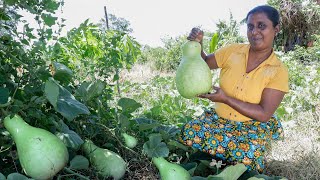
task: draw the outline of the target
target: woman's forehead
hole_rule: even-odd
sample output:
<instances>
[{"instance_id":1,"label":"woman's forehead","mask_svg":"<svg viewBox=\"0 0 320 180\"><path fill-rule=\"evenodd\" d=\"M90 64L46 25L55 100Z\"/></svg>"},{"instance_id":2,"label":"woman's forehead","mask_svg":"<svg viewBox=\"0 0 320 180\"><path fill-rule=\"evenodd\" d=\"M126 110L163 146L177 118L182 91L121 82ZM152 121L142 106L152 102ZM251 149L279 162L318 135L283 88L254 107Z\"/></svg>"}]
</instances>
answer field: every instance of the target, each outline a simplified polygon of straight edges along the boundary
<instances>
[{"instance_id":1,"label":"woman's forehead","mask_svg":"<svg viewBox=\"0 0 320 180\"><path fill-rule=\"evenodd\" d=\"M261 12L256 12L258 13L254 13L249 15L247 20L247 24L250 23L258 22L262 21L263 22L268 21L272 23L271 21L266 14L267 13Z\"/></svg>"}]
</instances>

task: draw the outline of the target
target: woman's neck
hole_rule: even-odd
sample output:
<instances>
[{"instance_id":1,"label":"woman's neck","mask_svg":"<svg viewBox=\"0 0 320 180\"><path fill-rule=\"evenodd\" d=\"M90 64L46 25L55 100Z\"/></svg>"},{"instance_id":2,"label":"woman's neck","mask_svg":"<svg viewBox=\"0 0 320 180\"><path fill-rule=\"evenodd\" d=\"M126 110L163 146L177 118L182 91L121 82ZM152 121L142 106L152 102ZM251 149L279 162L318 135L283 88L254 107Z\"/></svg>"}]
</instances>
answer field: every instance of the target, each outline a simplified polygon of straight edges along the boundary
<instances>
[{"instance_id":1,"label":"woman's neck","mask_svg":"<svg viewBox=\"0 0 320 180\"><path fill-rule=\"evenodd\" d=\"M252 58L253 56L252 60L261 62L267 59L271 54L273 50L272 48L269 48L261 50L257 50L250 48L249 53Z\"/></svg>"}]
</instances>

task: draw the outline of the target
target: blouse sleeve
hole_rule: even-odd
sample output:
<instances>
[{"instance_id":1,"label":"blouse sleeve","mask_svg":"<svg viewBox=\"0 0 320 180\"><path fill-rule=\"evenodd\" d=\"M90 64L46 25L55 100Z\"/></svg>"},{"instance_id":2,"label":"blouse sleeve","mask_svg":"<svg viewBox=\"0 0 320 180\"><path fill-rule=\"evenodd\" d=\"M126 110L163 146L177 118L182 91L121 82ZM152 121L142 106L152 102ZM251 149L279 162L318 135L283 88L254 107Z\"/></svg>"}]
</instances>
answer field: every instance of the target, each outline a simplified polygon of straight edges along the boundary
<instances>
[{"instance_id":1,"label":"blouse sleeve","mask_svg":"<svg viewBox=\"0 0 320 180\"><path fill-rule=\"evenodd\" d=\"M232 45L228 45L219 49L214 53L217 64L219 68L224 68L227 64L227 60L231 53L234 52L237 47L237 44L230 44Z\"/></svg>"},{"instance_id":2,"label":"blouse sleeve","mask_svg":"<svg viewBox=\"0 0 320 180\"><path fill-rule=\"evenodd\" d=\"M279 90L284 92L287 93L289 92L289 84L288 71L287 69L283 64L279 69L277 74L270 80L266 87L267 88L269 88Z\"/></svg>"}]
</instances>

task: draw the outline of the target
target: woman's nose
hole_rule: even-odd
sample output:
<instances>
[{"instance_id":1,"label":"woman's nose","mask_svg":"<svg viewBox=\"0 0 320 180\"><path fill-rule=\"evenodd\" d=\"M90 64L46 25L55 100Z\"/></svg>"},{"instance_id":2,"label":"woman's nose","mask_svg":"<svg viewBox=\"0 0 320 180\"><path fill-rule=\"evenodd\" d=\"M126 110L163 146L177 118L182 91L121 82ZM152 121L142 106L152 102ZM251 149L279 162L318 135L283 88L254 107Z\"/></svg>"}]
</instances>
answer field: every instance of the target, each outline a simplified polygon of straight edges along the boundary
<instances>
[{"instance_id":1,"label":"woman's nose","mask_svg":"<svg viewBox=\"0 0 320 180\"><path fill-rule=\"evenodd\" d=\"M258 32L256 28L252 28L251 33L252 34L254 35L255 34Z\"/></svg>"}]
</instances>

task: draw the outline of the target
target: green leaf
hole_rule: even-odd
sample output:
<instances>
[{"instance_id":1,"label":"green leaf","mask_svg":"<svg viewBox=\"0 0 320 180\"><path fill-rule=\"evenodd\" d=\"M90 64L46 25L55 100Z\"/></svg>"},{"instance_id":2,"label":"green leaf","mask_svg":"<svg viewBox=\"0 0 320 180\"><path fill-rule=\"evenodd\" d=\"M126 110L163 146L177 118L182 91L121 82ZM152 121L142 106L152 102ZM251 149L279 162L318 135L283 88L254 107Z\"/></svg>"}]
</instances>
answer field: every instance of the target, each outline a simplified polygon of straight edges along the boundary
<instances>
[{"instance_id":1,"label":"green leaf","mask_svg":"<svg viewBox=\"0 0 320 180\"><path fill-rule=\"evenodd\" d=\"M122 108L123 111L127 113L131 113L135 111L137 109L141 107L142 107L142 105L134 100L129 98L122 98L118 101L118 105Z\"/></svg>"},{"instance_id":2,"label":"green leaf","mask_svg":"<svg viewBox=\"0 0 320 180\"><path fill-rule=\"evenodd\" d=\"M192 177L194 175L194 171L195 171L197 167L197 163L196 162L193 162L185 164L180 164L184 169L188 170L188 171Z\"/></svg>"},{"instance_id":3,"label":"green leaf","mask_svg":"<svg viewBox=\"0 0 320 180\"><path fill-rule=\"evenodd\" d=\"M83 82L80 86L76 91L77 95L81 97L84 101L88 101L91 100L96 97L100 96L103 92L106 86L106 85L103 81L99 80L89 83L90 82Z\"/></svg>"},{"instance_id":4,"label":"green leaf","mask_svg":"<svg viewBox=\"0 0 320 180\"><path fill-rule=\"evenodd\" d=\"M1 172L0 175L0 180L6 180L6 178Z\"/></svg>"},{"instance_id":5,"label":"green leaf","mask_svg":"<svg viewBox=\"0 0 320 180\"><path fill-rule=\"evenodd\" d=\"M43 3L45 7L44 8L49 12L55 13L53 12L58 9L60 5L58 5L60 4L54 1L56 0L44 0Z\"/></svg>"},{"instance_id":6,"label":"green leaf","mask_svg":"<svg viewBox=\"0 0 320 180\"><path fill-rule=\"evenodd\" d=\"M60 121L60 124L63 126L62 131L63 132L58 132L57 131L56 136L63 141L66 146L71 148L77 151L84 142L79 135L75 132L69 129L69 127L62 122L64 121Z\"/></svg>"},{"instance_id":7,"label":"green leaf","mask_svg":"<svg viewBox=\"0 0 320 180\"><path fill-rule=\"evenodd\" d=\"M128 117L123 114L120 114L119 117L120 124L122 129L125 129L129 127L130 123Z\"/></svg>"},{"instance_id":8,"label":"green leaf","mask_svg":"<svg viewBox=\"0 0 320 180\"><path fill-rule=\"evenodd\" d=\"M17 173L12 173L8 175L7 180L29 180L29 178L21 174Z\"/></svg>"},{"instance_id":9,"label":"green leaf","mask_svg":"<svg viewBox=\"0 0 320 180\"><path fill-rule=\"evenodd\" d=\"M9 15L7 15L5 11L3 11L5 10L1 8L0 11L0 20L7 21L9 21L11 19Z\"/></svg>"},{"instance_id":10,"label":"green leaf","mask_svg":"<svg viewBox=\"0 0 320 180\"><path fill-rule=\"evenodd\" d=\"M60 81L62 83L66 83L70 82L73 76L73 73L71 69L70 69L65 65L61 63L57 62L52 62L50 67L53 75L54 79Z\"/></svg>"},{"instance_id":11,"label":"green leaf","mask_svg":"<svg viewBox=\"0 0 320 180\"><path fill-rule=\"evenodd\" d=\"M188 147L176 141L172 140L168 142L168 145L170 145L181 149L185 151L189 150L188 149Z\"/></svg>"},{"instance_id":12,"label":"green leaf","mask_svg":"<svg viewBox=\"0 0 320 180\"><path fill-rule=\"evenodd\" d=\"M159 134L151 134L149 137L149 141L145 142L143 146L143 150L150 158L157 157L167 157L169 153L169 150L167 146L164 142L160 142L162 141L161 135Z\"/></svg>"},{"instance_id":13,"label":"green leaf","mask_svg":"<svg viewBox=\"0 0 320 180\"><path fill-rule=\"evenodd\" d=\"M0 104L4 104L8 102L9 96L9 90L6 88L0 87Z\"/></svg>"},{"instance_id":14,"label":"green leaf","mask_svg":"<svg viewBox=\"0 0 320 180\"><path fill-rule=\"evenodd\" d=\"M139 131L142 131L152 129L157 127L161 125L156 121L151 119L143 118L136 118L135 120L139 127Z\"/></svg>"},{"instance_id":15,"label":"green leaf","mask_svg":"<svg viewBox=\"0 0 320 180\"><path fill-rule=\"evenodd\" d=\"M48 80L47 82L46 80L45 87L45 95L49 102L56 108L57 106L57 102L59 94L59 87L54 81Z\"/></svg>"},{"instance_id":16,"label":"green leaf","mask_svg":"<svg viewBox=\"0 0 320 180\"><path fill-rule=\"evenodd\" d=\"M83 156L79 155L76 155L70 162L70 168L75 170L79 170L88 169L89 167L89 162L87 158Z\"/></svg>"},{"instance_id":17,"label":"green leaf","mask_svg":"<svg viewBox=\"0 0 320 180\"><path fill-rule=\"evenodd\" d=\"M53 78L49 78L46 84L45 90L45 94L50 103L54 106L56 111L60 113L63 116L70 121L74 119L76 117L81 114L90 114L90 112L86 106L75 99L73 95L67 90L60 85ZM56 101L55 102L56 94L56 90L57 86L59 90L59 94ZM48 88L53 88L54 90L53 92Z\"/></svg>"},{"instance_id":18,"label":"green leaf","mask_svg":"<svg viewBox=\"0 0 320 180\"><path fill-rule=\"evenodd\" d=\"M194 176L190 179L193 180L207 180L207 178L199 176Z\"/></svg>"},{"instance_id":19,"label":"green leaf","mask_svg":"<svg viewBox=\"0 0 320 180\"><path fill-rule=\"evenodd\" d=\"M219 39L219 34L218 33L214 33L210 42L209 51L211 53L213 53L215 50L217 46Z\"/></svg>"},{"instance_id":20,"label":"green leaf","mask_svg":"<svg viewBox=\"0 0 320 180\"><path fill-rule=\"evenodd\" d=\"M44 12L41 16L41 17L46 25L50 26L50 27L55 24L55 22L57 19L57 17L54 17L50 14L46 14Z\"/></svg>"},{"instance_id":21,"label":"green leaf","mask_svg":"<svg viewBox=\"0 0 320 180\"><path fill-rule=\"evenodd\" d=\"M5 4L10 5L8 6L12 6L19 2L18 0L4 0Z\"/></svg>"},{"instance_id":22,"label":"green leaf","mask_svg":"<svg viewBox=\"0 0 320 180\"><path fill-rule=\"evenodd\" d=\"M241 163L238 164L229 166L224 169L220 174L216 175L212 175L208 176L208 180L217 180L221 179L222 180L226 179L231 180L237 180L247 169L245 165Z\"/></svg>"}]
</instances>

